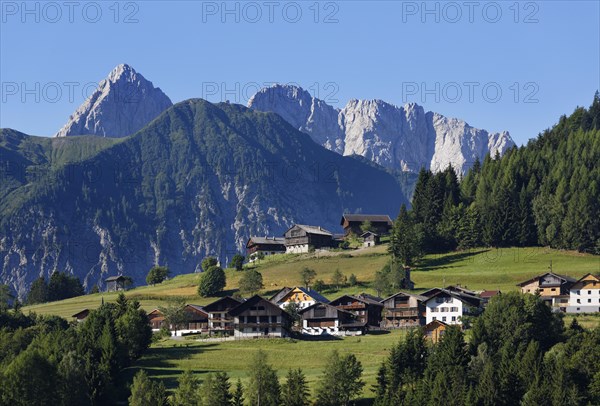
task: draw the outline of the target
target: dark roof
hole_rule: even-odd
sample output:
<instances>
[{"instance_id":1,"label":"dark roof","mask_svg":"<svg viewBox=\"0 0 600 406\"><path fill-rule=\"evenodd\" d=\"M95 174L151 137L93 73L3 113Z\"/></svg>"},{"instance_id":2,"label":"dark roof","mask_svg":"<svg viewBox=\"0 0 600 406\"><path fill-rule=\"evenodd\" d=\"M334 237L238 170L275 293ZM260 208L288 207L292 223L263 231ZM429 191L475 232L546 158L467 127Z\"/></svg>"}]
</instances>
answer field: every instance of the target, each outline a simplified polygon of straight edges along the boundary
<instances>
[{"instance_id":1,"label":"dark roof","mask_svg":"<svg viewBox=\"0 0 600 406\"><path fill-rule=\"evenodd\" d=\"M85 308L87 309L84 309L78 312L73 315L72 316L72 317L76 317L89 314L89 309Z\"/></svg>"},{"instance_id":2,"label":"dark roof","mask_svg":"<svg viewBox=\"0 0 600 406\"><path fill-rule=\"evenodd\" d=\"M468 294L472 296L475 296L476 294L475 292L466 288L459 285L450 285L445 288L447 290L460 292Z\"/></svg>"},{"instance_id":3,"label":"dark roof","mask_svg":"<svg viewBox=\"0 0 600 406\"><path fill-rule=\"evenodd\" d=\"M375 222L385 222L392 226L392 221L389 215L383 215L361 214L344 214L339 225L343 225L345 219L350 222L362 222L366 221Z\"/></svg>"},{"instance_id":4,"label":"dark roof","mask_svg":"<svg viewBox=\"0 0 600 406\"><path fill-rule=\"evenodd\" d=\"M293 226L289 228L286 232L290 230L295 227L298 227L302 229L308 233L313 234L325 235L332 236L333 234L327 230L319 226L304 225L298 224L294 224Z\"/></svg>"},{"instance_id":5,"label":"dark roof","mask_svg":"<svg viewBox=\"0 0 600 406\"><path fill-rule=\"evenodd\" d=\"M426 329L434 324L437 324L445 326L449 326L448 324L440 320L433 320L427 324L426 325L425 327Z\"/></svg>"},{"instance_id":6,"label":"dark roof","mask_svg":"<svg viewBox=\"0 0 600 406\"><path fill-rule=\"evenodd\" d=\"M269 300L273 302L277 302L286 295L287 295L288 292L292 290L292 288L288 287L284 287L282 288L269 298Z\"/></svg>"},{"instance_id":7,"label":"dark roof","mask_svg":"<svg viewBox=\"0 0 600 406\"><path fill-rule=\"evenodd\" d=\"M246 245L247 248L249 246L251 242L255 244L270 245L284 245L285 241L286 240L282 237L269 237L251 236L248 241Z\"/></svg>"},{"instance_id":8,"label":"dark roof","mask_svg":"<svg viewBox=\"0 0 600 406\"><path fill-rule=\"evenodd\" d=\"M398 292L386 298L381 300L381 304L382 303L397 296L401 295L405 296L409 296L417 298L417 300L421 301L425 301L429 298L428 297L420 295L413 294L401 291Z\"/></svg>"},{"instance_id":9,"label":"dark roof","mask_svg":"<svg viewBox=\"0 0 600 406\"><path fill-rule=\"evenodd\" d=\"M380 303L382 299L375 296L370 295L363 293L359 295L342 295L329 303L335 306L333 303L335 303L339 301L344 298L350 298L354 300L362 302L366 304L372 304L380 306L384 306L382 305L384 304Z\"/></svg>"},{"instance_id":10,"label":"dark roof","mask_svg":"<svg viewBox=\"0 0 600 406\"><path fill-rule=\"evenodd\" d=\"M380 235L371 231L368 231L360 235L360 237L364 237L363 238L368 235L378 236Z\"/></svg>"},{"instance_id":11,"label":"dark roof","mask_svg":"<svg viewBox=\"0 0 600 406\"><path fill-rule=\"evenodd\" d=\"M280 311L283 314L290 316L278 306L272 302L258 295L255 295L232 309L228 312L233 316L237 316L245 311L250 307L259 303L263 303Z\"/></svg>"},{"instance_id":12,"label":"dark roof","mask_svg":"<svg viewBox=\"0 0 600 406\"><path fill-rule=\"evenodd\" d=\"M564 280L564 282L568 282L573 283L577 282L577 279L567 276L558 274L551 272L547 272L542 274L541 274L527 280L523 282L517 284L516 286L522 286L537 280L547 275L552 275L557 277L560 279Z\"/></svg>"},{"instance_id":13,"label":"dark roof","mask_svg":"<svg viewBox=\"0 0 600 406\"><path fill-rule=\"evenodd\" d=\"M190 307L191 308L195 311L203 314L207 316L208 316L208 313L206 311L202 306L191 304L187 304L186 307Z\"/></svg>"},{"instance_id":14,"label":"dark roof","mask_svg":"<svg viewBox=\"0 0 600 406\"><path fill-rule=\"evenodd\" d=\"M446 290L448 289L433 288L438 290L434 293L425 297L427 297L426 301L430 300L435 297L439 295L444 294L451 296L459 300L472 306L480 306L481 302L481 298L467 294L456 291Z\"/></svg>"},{"instance_id":15,"label":"dark roof","mask_svg":"<svg viewBox=\"0 0 600 406\"><path fill-rule=\"evenodd\" d=\"M233 308L243 302L230 296L225 296L203 307L203 311L208 312L215 310L215 305L224 301L229 301L232 309Z\"/></svg>"},{"instance_id":16,"label":"dark roof","mask_svg":"<svg viewBox=\"0 0 600 406\"><path fill-rule=\"evenodd\" d=\"M126 278L122 275L117 275L119 276L112 276L105 279L105 282L109 282L116 281L123 279L125 279Z\"/></svg>"},{"instance_id":17,"label":"dark roof","mask_svg":"<svg viewBox=\"0 0 600 406\"><path fill-rule=\"evenodd\" d=\"M584 275L575 282L579 282L584 280L582 279L588 278L586 277L591 276L600 281L600 274L596 274L588 273Z\"/></svg>"}]
</instances>

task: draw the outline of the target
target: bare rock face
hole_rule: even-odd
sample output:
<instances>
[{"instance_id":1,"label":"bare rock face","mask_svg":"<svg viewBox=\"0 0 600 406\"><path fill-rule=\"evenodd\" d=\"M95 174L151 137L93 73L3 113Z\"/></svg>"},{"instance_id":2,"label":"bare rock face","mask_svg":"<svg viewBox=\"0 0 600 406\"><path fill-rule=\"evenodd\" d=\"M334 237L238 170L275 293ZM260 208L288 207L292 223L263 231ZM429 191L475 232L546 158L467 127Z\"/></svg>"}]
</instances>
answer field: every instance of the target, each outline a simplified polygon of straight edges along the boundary
<instances>
[{"instance_id":1,"label":"bare rock face","mask_svg":"<svg viewBox=\"0 0 600 406\"><path fill-rule=\"evenodd\" d=\"M68 121L58 132L55 136L60 137L82 135L92 135L115 138L128 136L141 129L172 105L171 100L158 88L128 65L120 64L112 71L107 78L101 81L98 87L94 92L71 116Z\"/></svg>"},{"instance_id":2,"label":"bare rock face","mask_svg":"<svg viewBox=\"0 0 600 406\"><path fill-rule=\"evenodd\" d=\"M294 86L275 85L261 90L251 98L248 104L253 109L277 113L296 128L311 136L313 140L329 149L344 155L361 155L385 167L407 171L417 171L422 167L436 171L442 171L450 164L459 173L463 174L472 166L476 159L482 160L488 152L493 156L497 153L501 155L508 149L515 145L508 132L492 133L471 127L465 122L459 119L447 118L437 113L427 112L416 104L410 104L400 107L378 100L352 100L341 110L333 108L302 89Z\"/></svg>"}]
</instances>

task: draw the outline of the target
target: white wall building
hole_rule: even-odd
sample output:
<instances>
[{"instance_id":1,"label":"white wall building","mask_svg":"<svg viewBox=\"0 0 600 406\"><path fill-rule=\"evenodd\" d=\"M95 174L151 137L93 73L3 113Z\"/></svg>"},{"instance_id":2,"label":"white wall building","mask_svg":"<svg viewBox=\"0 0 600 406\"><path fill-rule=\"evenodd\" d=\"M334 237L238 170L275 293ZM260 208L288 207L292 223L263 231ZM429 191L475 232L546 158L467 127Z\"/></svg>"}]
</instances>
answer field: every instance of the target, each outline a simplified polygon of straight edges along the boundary
<instances>
[{"instance_id":1,"label":"white wall building","mask_svg":"<svg viewBox=\"0 0 600 406\"><path fill-rule=\"evenodd\" d=\"M443 322L450 325L457 325L462 324L462 318L464 315L477 313L480 306L480 302L478 298L469 295L453 292L443 289L436 289L425 302L426 310L426 325L435 320Z\"/></svg>"},{"instance_id":2,"label":"white wall building","mask_svg":"<svg viewBox=\"0 0 600 406\"><path fill-rule=\"evenodd\" d=\"M600 312L600 276L596 275L588 274L579 279L570 289L569 293L569 305L567 308L567 313L591 313Z\"/></svg>"}]
</instances>

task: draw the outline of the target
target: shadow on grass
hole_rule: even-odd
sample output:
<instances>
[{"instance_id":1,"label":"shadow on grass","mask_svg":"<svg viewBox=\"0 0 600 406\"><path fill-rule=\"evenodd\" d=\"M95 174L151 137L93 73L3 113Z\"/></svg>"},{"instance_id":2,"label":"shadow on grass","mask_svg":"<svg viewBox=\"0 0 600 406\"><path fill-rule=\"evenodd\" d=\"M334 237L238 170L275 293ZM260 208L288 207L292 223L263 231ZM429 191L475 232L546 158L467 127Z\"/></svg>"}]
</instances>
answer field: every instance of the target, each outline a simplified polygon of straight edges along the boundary
<instances>
[{"instance_id":1,"label":"shadow on grass","mask_svg":"<svg viewBox=\"0 0 600 406\"><path fill-rule=\"evenodd\" d=\"M440 269L449 268L453 264L464 260L471 257L490 251L490 249L482 249L476 251L474 250L464 251L446 255L439 255L421 260L419 265L417 268L418 271L428 271Z\"/></svg>"}]
</instances>

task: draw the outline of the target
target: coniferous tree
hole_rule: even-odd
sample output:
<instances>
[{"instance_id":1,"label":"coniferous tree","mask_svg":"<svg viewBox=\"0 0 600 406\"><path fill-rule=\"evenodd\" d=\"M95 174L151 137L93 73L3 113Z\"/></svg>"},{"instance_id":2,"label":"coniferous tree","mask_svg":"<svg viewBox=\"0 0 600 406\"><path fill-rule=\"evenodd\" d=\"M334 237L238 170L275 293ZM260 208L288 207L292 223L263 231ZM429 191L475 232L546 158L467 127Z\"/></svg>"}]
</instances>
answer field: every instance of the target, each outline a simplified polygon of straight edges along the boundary
<instances>
[{"instance_id":1,"label":"coniferous tree","mask_svg":"<svg viewBox=\"0 0 600 406\"><path fill-rule=\"evenodd\" d=\"M301 369L294 370L290 369L287 375L285 384L282 385L281 396L282 406L306 406L310 404L309 399L309 391L305 376Z\"/></svg>"},{"instance_id":2,"label":"coniferous tree","mask_svg":"<svg viewBox=\"0 0 600 406\"><path fill-rule=\"evenodd\" d=\"M267 363L267 357L265 351L259 350L251 361L250 368L249 382L246 391L246 397L248 402L253 405L272 406L280 406L281 390L278 378L275 371L270 364Z\"/></svg>"},{"instance_id":3,"label":"coniferous tree","mask_svg":"<svg viewBox=\"0 0 600 406\"><path fill-rule=\"evenodd\" d=\"M178 386L174 393L172 400L172 406L197 406L198 402L197 399L197 395L199 384L197 379L191 370L186 370L178 379Z\"/></svg>"}]
</instances>

